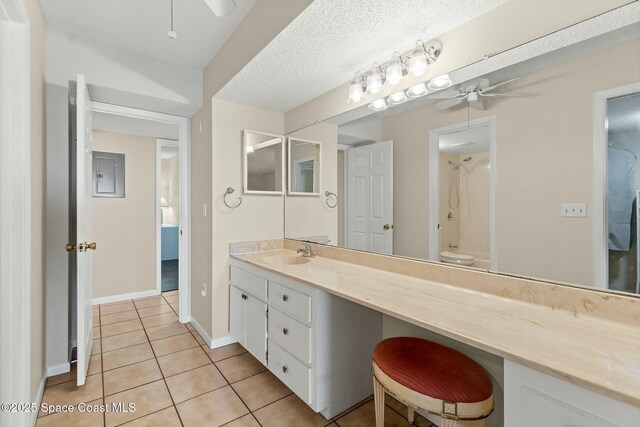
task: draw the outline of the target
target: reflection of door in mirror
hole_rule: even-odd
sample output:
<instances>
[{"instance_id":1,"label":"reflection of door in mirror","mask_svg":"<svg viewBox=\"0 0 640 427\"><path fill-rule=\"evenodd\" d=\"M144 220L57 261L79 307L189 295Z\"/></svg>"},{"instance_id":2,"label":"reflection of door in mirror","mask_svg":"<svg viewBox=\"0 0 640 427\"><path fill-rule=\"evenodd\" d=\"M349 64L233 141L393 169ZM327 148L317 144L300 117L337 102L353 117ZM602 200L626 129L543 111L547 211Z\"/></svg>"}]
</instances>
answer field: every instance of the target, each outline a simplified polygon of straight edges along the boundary
<instances>
[{"instance_id":1,"label":"reflection of door in mirror","mask_svg":"<svg viewBox=\"0 0 640 427\"><path fill-rule=\"evenodd\" d=\"M440 181L436 187L439 194L437 199L439 207L439 234L439 257L442 262L465 266L489 269L491 257L490 238L491 195L490 174L490 129L488 123L470 128L464 123L459 130L440 134L438 139L439 159L439 174L434 173L430 176Z\"/></svg>"},{"instance_id":2,"label":"reflection of door in mirror","mask_svg":"<svg viewBox=\"0 0 640 427\"><path fill-rule=\"evenodd\" d=\"M317 142L299 139L289 138L289 187L288 192L292 195L320 195L321 144Z\"/></svg>"},{"instance_id":3,"label":"reflection of door in mirror","mask_svg":"<svg viewBox=\"0 0 640 427\"><path fill-rule=\"evenodd\" d=\"M311 193L317 192L316 191L314 179L315 159L312 158L308 159L302 159L295 162L295 169L296 173L291 177L294 181L293 186L296 192Z\"/></svg>"},{"instance_id":4,"label":"reflection of door in mirror","mask_svg":"<svg viewBox=\"0 0 640 427\"><path fill-rule=\"evenodd\" d=\"M608 289L639 293L640 283L638 279L638 255L637 210L638 194L640 194L640 167L637 162L640 157L640 92L607 100L606 110L608 127L607 134L607 215L608 257Z\"/></svg>"},{"instance_id":5,"label":"reflection of door in mirror","mask_svg":"<svg viewBox=\"0 0 640 427\"><path fill-rule=\"evenodd\" d=\"M391 254L393 250L393 141L384 141L347 150L347 198L348 198L346 231L348 248Z\"/></svg>"}]
</instances>

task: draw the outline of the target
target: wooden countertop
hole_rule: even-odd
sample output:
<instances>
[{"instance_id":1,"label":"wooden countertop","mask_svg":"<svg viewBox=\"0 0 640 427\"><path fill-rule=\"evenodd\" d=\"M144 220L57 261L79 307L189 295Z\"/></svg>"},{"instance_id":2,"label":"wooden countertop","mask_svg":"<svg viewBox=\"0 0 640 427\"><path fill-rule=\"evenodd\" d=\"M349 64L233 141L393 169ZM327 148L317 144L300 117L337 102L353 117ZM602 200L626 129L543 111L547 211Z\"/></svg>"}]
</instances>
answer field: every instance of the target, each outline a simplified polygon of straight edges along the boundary
<instances>
[{"instance_id":1,"label":"wooden countertop","mask_svg":"<svg viewBox=\"0 0 640 427\"><path fill-rule=\"evenodd\" d=\"M285 265L269 262L269 256L296 256L296 252L285 249L250 253L230 255L236 259L282 275L429 330L468 344L504 358L569 381L600 393L636 406L640 406L640 329L632 322L627 323L570 311L448 284L319 256L305 264ZM478 275L478 280L485 280L491 276L481 272L470 272Z\"/></svg>"}]
</instances>

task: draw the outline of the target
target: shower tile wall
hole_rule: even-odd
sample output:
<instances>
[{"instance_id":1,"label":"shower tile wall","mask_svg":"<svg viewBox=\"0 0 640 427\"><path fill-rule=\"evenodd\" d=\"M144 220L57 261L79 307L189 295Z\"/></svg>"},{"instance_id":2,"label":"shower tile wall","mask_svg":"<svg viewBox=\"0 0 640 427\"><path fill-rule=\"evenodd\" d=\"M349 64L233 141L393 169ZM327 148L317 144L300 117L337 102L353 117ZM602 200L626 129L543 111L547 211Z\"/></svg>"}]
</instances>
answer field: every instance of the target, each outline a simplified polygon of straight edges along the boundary
<instances>
[{"instance_id":1,"label":"shower tile wall","mask_svg":"<svg viewBox=\"0 0 640 427\"><path fill-rule=\"evenodd\" d=\"M459 237L460 241L459 250L464 253L471 255L480 260L490 260L490 183L489 152L471 154L472 160L463 164L460 169L460 226ZM459 157L459 162L467 155Z\"/></svg>"},{"instance_id":2,"label":"shower tile wall","mask_svg":"<svg viewBox=\"0 0 640 427\"><path fill-rule=\"evenodd\" d=\"M452 167L448 161L458 162L460 156L440 153L440 163L439 167L440 181L440 187L439 214L441 230L440 231L440 240L441 252L446 251L455 251L455 249L450 249L448 244L459 244L460 221L459 208L451 208L449 205L449 190L453 176L452 171ZM449 213L453 213L453 220L446 219Z\"/></svg>"},{"instance_id":3,"label":"shower tile wall","mask_svg":"<svg viewBox=\"0 0 640 427\"><path fill-rule=\"evenodd\" d=\"M489 230L490 224L490 181L489 156L488 152L460 155L440 153L440 213L441 235L441 251L453 251L471 255L480 260L490 260L490 254ZM456 178L449 160L458 164L468 155L472 156L472 161L462 163L459 172L458 188L460 197L460 202L458 208L451 208L449 204L449 197L451 180ZM458 244L458 249L449 249L449 243ZM451 220L446 219L450 211L455 217Z\"/></svg>"}]
</instances>

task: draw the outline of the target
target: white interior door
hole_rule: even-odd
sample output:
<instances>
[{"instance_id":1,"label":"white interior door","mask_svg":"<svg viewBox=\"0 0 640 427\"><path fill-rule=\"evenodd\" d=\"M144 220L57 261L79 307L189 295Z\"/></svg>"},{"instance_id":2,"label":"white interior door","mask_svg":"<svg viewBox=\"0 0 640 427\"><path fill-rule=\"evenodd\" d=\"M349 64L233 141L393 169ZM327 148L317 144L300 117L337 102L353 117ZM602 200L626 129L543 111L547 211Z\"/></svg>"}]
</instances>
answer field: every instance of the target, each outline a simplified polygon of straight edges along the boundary
<instances>
[{"instance_id":1,"label":"white interior door","mask_svg":"<svg viewBox=\"0 0 640 427\"><path fill-rule=\"evenodd\" d=\"M347 247L355 249L391 254L393 249L393 141L386 141L347 150L347 202L348 206L347 231Z\"/></svg>"},{"instance_id":2,"label":"white interior door","mask_svg":"<svg viewBox=\"0 0 640 427\"><path fill-rule=\"evenodd\" d=\"M77 386L85 384L93 340L92 291L92 253L95 248L92 231L92 123L90 100L84 75L78 75L77 80L76 113L75 140L70 143L75 146L75 150L70 150L70 161L75 167L75 172L72 176L72 218L75 217L75 248L71 255L76 257L75 270L76 285L77 355Z\"/></svg>"}]
</instances>

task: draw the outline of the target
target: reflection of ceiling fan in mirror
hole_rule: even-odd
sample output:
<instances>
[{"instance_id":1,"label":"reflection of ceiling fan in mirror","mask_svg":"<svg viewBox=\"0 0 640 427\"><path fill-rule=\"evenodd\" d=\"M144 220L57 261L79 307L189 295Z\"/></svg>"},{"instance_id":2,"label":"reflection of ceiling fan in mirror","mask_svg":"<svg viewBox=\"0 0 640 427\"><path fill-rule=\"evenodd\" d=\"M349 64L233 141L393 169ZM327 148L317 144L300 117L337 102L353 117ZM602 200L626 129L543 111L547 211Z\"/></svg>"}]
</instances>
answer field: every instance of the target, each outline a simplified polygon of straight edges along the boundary
<instances>
[{"instance_id":1,"label":"reflection of ceiling fan in mirror","mask_svg":"<svg viewBox=\"0 0 640 427\"><path fill-rule=\"evenodd\" d=\"M462 103L466 100L470 106L480 110L485 108L483 101L483 97L510 97L519 96L518 94L500 93L488 93L499 87L520 78L510 79L490 86L488 79L481 78L473 80L446 91L438 92L431 95L431 99L445 99L436 104L436 107L441 110L446 110Z\"/></svg>"}]
</instances>

